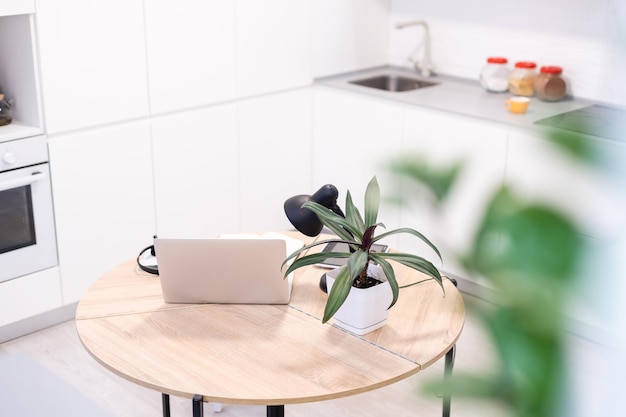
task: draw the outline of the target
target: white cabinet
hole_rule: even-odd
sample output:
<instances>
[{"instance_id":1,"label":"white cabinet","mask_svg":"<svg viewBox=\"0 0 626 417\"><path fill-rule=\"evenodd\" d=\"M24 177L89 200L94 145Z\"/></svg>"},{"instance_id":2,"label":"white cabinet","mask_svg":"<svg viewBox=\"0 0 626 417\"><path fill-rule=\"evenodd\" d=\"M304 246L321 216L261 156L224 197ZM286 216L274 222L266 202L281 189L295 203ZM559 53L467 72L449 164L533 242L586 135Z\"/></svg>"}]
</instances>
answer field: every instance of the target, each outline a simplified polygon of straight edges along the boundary
<instances>
[{"instance_id":1,"label":"white cabinet","mask_svg":"<svg viewBox=\"0 0 626 417\"><path fill-rule=\"evenodd\" d=\"M507 166L507 181L518 189L520 193L528 198L543 201L566 213L576 221L584 235L604 241L616 238L621 231L617 226L623 223L623 208L626 203L626 194L621 188L614 174L588 164L560 149L546 139L548 133L526 133L520 132L511 132L509 155ZM585 144L596 158L626 161L626 146L619 142L589 137L581 137ZM571 140L580 140L581 136L571 133Z\"/></svg>"},{"instance_id":2,"label":"white cabinet","mask_svg":"<svg viewBox=\"0 0 626 417\"><path fill-rule=\"evenodd\" d=\"M270 0L266 1L242 0L235 2L204 2L196 0L184 0L172 8L170 4L153 0L113 0L105 3L76 0L55 0L36 3L46 127L49 134L97 126L209 105L308 85L312 84L311 65L311 1Z\"/></svg>"},{"instance_id":3,"label":"white cabinet","mask_svg":"<svg viewBox=\"0 0 626 417\"><path fill-rule=\"evenodd\" d=\"M11 2L0 5L0 92L4 94L6 99L13 100L11 124L0 126L0 142L38 135L43 133L43 126L41 112L39 81L37 67L34 18L32 14L21 14L2 16L3 13L22 11L27 12L30 8L19 2Z\"/></svg>"},{"instance_id":4,"label":"white cabinet","mask_svg":"<svg viewBox=\"0 0 626 417\"><path fill-rule=\"evenodd\" d=\"M104 2L76 0L39 1L37 3L37 19L46 127L49 134L121 121L146 116L148 105L143 7L143 0L112 0Z\"/></svg>"},{"instance_id":5,"label":"white cabinet","mask_svg":"<svg viewBox=\"0 0 626 417\"><path fill-rule=\"evenodd\" d=\"M237 98L237 87L235 51L236 41L235 2L221 1L179 0L173 8L170 2L150 0L145 2L146 41L149 78L151 113L161 113L227 101Z\"/></svg>"},{"instance_id":6,"label":"white cabinet","mask_svg":"<svg viewBox=\"0 0 626 417\"><path fill-rule=\"evenodd\" d=\"M429 247L413 237L401 236L387 242L396 248L418 254L432 261L446 272L476 280L481 277L469 277L456 260L457 255L468 249L483 214L484 207L495 189L503 184L507 144L507 130L464 118L387 101L325 88L316 88L314 100L314 121L313 168L314 189L326 183L333 183L340 191L340 205L343 209L346 190L350 190L356 204L362 208L362 197L369 179L375 174L380 182L383 201L379 218L387 228L411 227L425 234L442 252L445 264L438 263L436 256ZM463 160L465 164L464 174L454 188L446 205L434 209L429 197L417 193L391 174L390 164L393 159L411 155L422 156L433 167L446 167ZM389 198L396 200L401 197L407 205L388 203Z\"/></svg>"},{"instance_id":7,"label":"white cabinet","mask_svg":"<svg viewBox=\"0 0 626 417\"><path fill-rule=\"evenodd\" d=\"M315 89L314 102L313 187L307 192L312 193L326 183L334 184L339 190L339 206L344 210L346 193L349 189L356 207L362 208L365 189L370 179L376 175L381 188L381 193L386 194L391 190L391 184L388 180L388 161L394 156L400 154L401 148L403 119L402 106L386 101L320 87ZM388 228L397 227L399 218L399 211L396 205L382 204L379 218ZM388 241L389 245L396 246L396 241Z\"/></svg>"},{"instance_id":8,"label":"white cabinet","mask_svg":"<svg viewBox=\"0 0 626 417\"><path fill-rule=\"evenodd\" d=\"M222 233L281 230L291 227L283 214L282 205L285 199L308 190L310 186L311 158L311 102L309 89L301 89L232 103L155 119L152 123L156 199L157 227L159 236L204 237Z\"/></svg>"},{"instance_id":9,"label":"white cabinet","mask_svg":"<svg viewBox=\"0 0 626 417\"><path fill-rule=\"evenodd\" d=\"M240 0L236 2L206 2L195 0L182 0L173 8L168 3L156 1L146 1L146 20L148 71L150 83L151 113L158 113L218 103L312 84L311 65L311 0L290 1L286 0Z\"/></svg>"},{"instance_id":10,"label":"white cabinet","mask_svg":"<svg viewBox=\"0 0 626 417\"><path fill-rule=\"evenodd\" d=\"M388 172L385 165L392 156L400 153L402 133L402 106L360 95L355 95L322 87L314 89L314 112L313 177L315 188L331 182L339 189L342 206L346 191L349 188L353 197L362 196L369 180L374 175L383 176ZM360 206L360 201L354 201Z\"/></svg>"},{"instance_id":11,"label":"white cabinet","mask_svg":"<svg viewBox=\"0 0 626 417\"><path fill-rule=\"evenodd\" d=\"M469 119L321 87L315 89L314 114L313 176L315 188L327 183L335 184L340 192L340 206L344 207L345 190L350 190L357 205L362 206L362 197L368 180L375 174L379 180L384 199L379 219L388 228L411 227L423 233L441 250L444 261L443 267L436 262L436 256L432 250L415 238L403 236L388 242L394 247L421 255L432 261L446 272L479 281L481 277L469 277L455 259L458 254L468 249L482 215L487 200L495 189L503 184L507 144L507 130ZM466 162L464 173L451 194L448 203L440 208L433 208L430 198L413 192L390 175L390 163L395 157L421 155L434 167L448 166L462 160ZM388 197L395 199L402 196L408 205L386 203Z\"/></svg>"},{"instance_id":12,"label":"white cabinet","mask_svg":"<svg viewBox=\"0 0 626 417\"><path fill-rule=\"evenodd\" d=\"M390 0L315 0L313 4L313 20L312 65L313 77L320 77L384 65L388 64L389 26L389 20Z\"/></svg>"},{"instance_id":13,"label":"white cabinet","mask_svg":"<svg viewBox=\"0 0 626 417\"><path fill-rule=\"evenodd\" d=\"M610 334L612 324L606 319L612 315L610 308L622 302L618 298L620 293L613 288L618 279L616 275L621 273L620 266L611 263L624 257L619 254L621 240L626 232L626 217L623 212L626 205L626 193L624 189L624 163L626 159L626 146L620 142L568 133L569 141L582 140L589 153L593 156L594 164L586 163L557 147L547 139L550 135L546 132L515 132L511 134L506 174L507 180L518 192L530 201L540 201L566 214L579 229L581 240L585 246L585 254L581 263L583 268L575 283L574 296L568 309L568 317L575 319L574 330L587 334L589 326L596 331L600 329Z\"/></svg>"},{"instance_id":14,"label":"white cabinet","mask_svg":"<svg viewBox=\"0 0 626 417\"><path fill-rule=\"evenodd\" d=\"M0 6L0 17L3 16L26 14L33 13L35 9L35 0L3 0Z\"/></svg>"},{"instance_id":15,"label":"white cabinet","mask_svg":"<svg viewBox=\"0 0 626 417\"><path fill-rule=\"evenodd\" d=\"M292 228L284 213L283 206L284 201L293 195L307 193L311 187L311 133L312 127L311 88L306 88L240 101L238 105L240 156L240 196L241 228L246 231L286 230Z\"/></svg>"},{"instance_id":16,"label":"white cabinet","mask_svg":"<svg viewBox=\"0 0 626 417\"><path fill-rule=\"evenodd\" d=\"M504 128L493 126L462 117L426 110L407 107L405 111L404 126L404 155L420 155L434 169L449 167L454 164L462 161L464 165L462 173L452 190L447 201L439 207L432 206L430 196L416 191L411 195L403 195L409 204L402 212L402 224L413 227L425 234L442 251L443 261L442 270L462 277L480 279L476 277L469 277L455 259L456 255L465 253L469 248L476 230L483 216L485 207L496 189L503 184L507 147L507 132ZM421 244L410 249L429 259L435 259L430 249ZM403 239L402 245L408 244L409 240ZM409 242L418 242L412 238Z\"/></svg>"},{"instance_id":17,"label":"white cabinet","mask_svg":"<svg viewBox=\"0 0 626 417\"><path fill-rule=\"evenodd\" d=\"M311 65L311 0L237 0L236 4L237 36L236 55L238 88L238 97L246 97L304 86L312 84Z\"/></svg>"},{"instance_id":18,"label":"white cabinet","mask_svg":"<svg viewBox=\"0 0 626 417\"><path fill-rule=\"evenodd\" d=\"M239 231L239 190L240 176L237 131L237 105L233 103L194 111L190 111L152 120L152 129L157 230L158 236L204 237L221 233Z\"/></svg>"},{"instance_id":19,"label":"white cabinet","mask_svg":"<svg viewBox=\"0 0 626 417\"><path fill-rule=\"evenodd\" d=\"M4 94L6 99L12 101L11 113L12 119L11 123L0 127L0 142L11 141L40 135L44 133L40 98L40 84L38 75L35 33L34 0L3 0L0 4L0 92ZM63 303L59 273L59 269L54 267L0 283L0 327L61 307Z\"/></svg>"},{"instance_id":20,"label":"white cabinet","mask_svg":"<svg viewBox=\"0 0 626 417\"><path fill-rule=\"evenodd\" d=\"M58 308L62 306L62 301L61 286L59 276L59 271L57 267L44 270L15 279L0 283L0 327L24 319Z\"/></svg>"},{"instance_id":21,"label":"white cabinet","mask_svg":"<svg viewBox=\"0 0 626 417\"><path fill-rule=\"evenodd\" d=\"M113 266L137 255L140 249L152 241L155 225L150 137L148 122L137 122L58 136L49 141L50 163L56 222L61 277L64 303L68 304L77 301L92 282Z\"/></svg>"}]
</instances>

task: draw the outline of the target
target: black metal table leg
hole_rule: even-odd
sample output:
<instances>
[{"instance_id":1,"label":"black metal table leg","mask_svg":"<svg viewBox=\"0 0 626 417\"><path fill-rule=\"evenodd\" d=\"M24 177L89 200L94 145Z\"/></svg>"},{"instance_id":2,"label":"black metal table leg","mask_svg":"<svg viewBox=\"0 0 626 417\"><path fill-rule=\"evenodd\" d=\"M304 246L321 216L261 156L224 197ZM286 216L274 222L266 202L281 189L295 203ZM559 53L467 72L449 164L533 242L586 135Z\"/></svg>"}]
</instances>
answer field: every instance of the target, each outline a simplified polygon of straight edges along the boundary
<instances>
[{"instance_id":1,"label":"black metal table leg","mask_svg":"<svg viewBox=\"0 0 626 417\"><path fill-rule=\"evenodd\" d=\"M170 417L170 398L168 394L166 394L162 393L162 403L163 417Z\"/></svg>"},{"instance_id":2,"label":"black metal table leg","mask_svg":"<svg viewBox=\"0 0 626 417\"><path fill-rule=\"evenodd\" d=\"M284 405L278 405L276 406L267 406L267 417L284 417Z\"/></svg>"},{"instance_id":3,"label":"black metal table leg","mask_svg":"<svg viewBox=\"0 0 626 417\"><path fill-rule=\"evenodd\" d=\"M194 417L203 417L203 399L202 395L194 395L192 402L193 416Z\"/></svg>"},{"instance_id":4,"label":"black metal table leg","mask_svg":"<svg viewBox=\"0 0 626 417\"><path fill-rule=\"evenodd\" d=\"M452 394L451 389L451 379L455 358L456 349L456 345L453 345L451 349L446 353L444 369L444 385L443 402L443 406L442 417L450 417L451 399Z\"/></svg>"},{"instance_id":5,"label":"black metal table leg","mask_svg":"<svg viewBox=\"0 0 626 417\"><path fill-rule=\"evenodd\" d=\"M451 349L446 353L444 369L444 383L443 404L442 417L450 417L451 399L452 394L451 385L451 380L452 372L454 364L456 351L456 345L453 345ZM458 281L453 278L448 278L452 283L456 287L458 287Z\"/></svg>"}]
</instances>

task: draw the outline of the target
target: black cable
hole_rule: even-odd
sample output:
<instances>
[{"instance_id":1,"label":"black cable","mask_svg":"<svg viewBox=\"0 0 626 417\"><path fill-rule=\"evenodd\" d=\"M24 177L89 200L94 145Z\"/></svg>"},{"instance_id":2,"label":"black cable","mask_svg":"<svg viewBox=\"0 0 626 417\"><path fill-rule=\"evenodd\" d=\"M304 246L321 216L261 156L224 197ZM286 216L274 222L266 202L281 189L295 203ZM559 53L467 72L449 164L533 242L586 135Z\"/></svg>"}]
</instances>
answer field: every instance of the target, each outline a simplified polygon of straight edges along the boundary
<instances>
[{"instance_id":1,"label":"black cable","mask_svg":"<svg viewBox=\"0 0 626 417\"><path fill-rule=\"evenodd\" d=\"M143 249L139 254L136 259L137 264L141 270L150 274L154 275L158 275L158 267L154 266L150 266L144 265L141 262L141 256L150 249L152 255L154 255L154 244Z\"/></svg>"},{"instance_id":2,"label":"black cable","mask_svg":"<svg viewBox=\"0 0 626 417\"><path fill-rule=\"evenodd\" d=\"M421 283L423 283L427 281L433 280L435 278L429 278L427 279L426 279L408 284L401 286L399 286L399 289L405 288L420 284ZM441 277L450 280L456 287L456 283L455 280L451 279L450 278L446 276L443 276Z\"/></svg>"}]
</instances>

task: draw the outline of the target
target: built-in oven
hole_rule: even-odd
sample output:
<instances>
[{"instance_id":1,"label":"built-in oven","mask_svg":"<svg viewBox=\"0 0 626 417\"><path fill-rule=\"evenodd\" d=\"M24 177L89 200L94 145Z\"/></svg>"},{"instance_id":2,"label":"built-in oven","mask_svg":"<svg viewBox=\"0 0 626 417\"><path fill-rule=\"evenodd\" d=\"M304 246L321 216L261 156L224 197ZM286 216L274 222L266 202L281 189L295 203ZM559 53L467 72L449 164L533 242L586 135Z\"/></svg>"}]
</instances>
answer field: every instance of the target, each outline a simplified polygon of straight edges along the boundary
<instances>
[{"instance_id":1,"label":"built-in oven","mask_svg":"<svg viewBox=\"0 0 626 417\"><path fill-rule=\"evenodd\" d=\"M47 145L45 135L0 142L0 282L6 281L52 267L57 266L57 250Z\"/></svg>"}]
</instances>

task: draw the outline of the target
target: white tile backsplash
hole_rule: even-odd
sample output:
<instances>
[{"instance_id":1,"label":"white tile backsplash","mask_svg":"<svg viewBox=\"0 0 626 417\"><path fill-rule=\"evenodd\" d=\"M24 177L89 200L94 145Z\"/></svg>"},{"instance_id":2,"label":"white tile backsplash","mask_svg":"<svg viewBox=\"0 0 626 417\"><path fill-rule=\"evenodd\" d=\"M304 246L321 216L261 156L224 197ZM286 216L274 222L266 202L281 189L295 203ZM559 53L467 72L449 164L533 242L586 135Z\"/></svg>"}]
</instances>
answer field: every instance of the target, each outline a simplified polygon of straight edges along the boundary
<instances>
[{"instance_id":1,"label":"white tile backsplash","mask_svg":"<svg viewBox=\"0 0 626 417\"><path fill-rule=\"evenodd\" d=\"M535 61L539 65L558 65L563 67L565 76L569 79L575 96L616 104L626 105L626 98L622 93L626 87L622 74L626 73L625 54L624 22L626 18L626 8L621 0L578 0L573 2L561 0L527 0L522 3L490 0L478 0L468 3L461 0L445 0L438 2L429 2L410 0L392 0L391 11L389 62L395 65L410 66L406 59L409 54L421 54L422 33L419 27L407 28L400 31L392 28L395 22L418 19L424 19L429 23L431 31L433 60L440 73L469 78L476 77L487 57L496 55L508 57L511 64L519 60Z\"/></svg>"}]
</instances>

